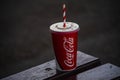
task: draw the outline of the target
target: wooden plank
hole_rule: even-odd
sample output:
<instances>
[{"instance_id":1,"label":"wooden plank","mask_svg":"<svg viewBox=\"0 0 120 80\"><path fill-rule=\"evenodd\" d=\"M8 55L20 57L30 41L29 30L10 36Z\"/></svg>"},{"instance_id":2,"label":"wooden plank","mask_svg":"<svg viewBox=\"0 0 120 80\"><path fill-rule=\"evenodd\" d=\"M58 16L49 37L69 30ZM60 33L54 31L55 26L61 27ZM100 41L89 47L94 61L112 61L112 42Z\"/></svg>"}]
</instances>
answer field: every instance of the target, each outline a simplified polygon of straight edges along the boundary
<instances>
[{"instance_id":1,"label":"wooden plank","mask_svg":"<svg viewBox=\"0 0 120 80\"><path fill-rule=\"evenodd\" d=\"M57 74L51 77L46 78L45 80L58 80L56 79L67 77L72 75L75 74L82 72L95 67L101 64L99 59L90 55L84 53L80 51L78 51L77 54L78 54L77 59L77 68L75 70L68 72L61 72L57 71Z\"/></svg>"},{"instance_id":2,"label":"wooden plank","mask_svg":"<svg viewBox=\"0 0 120 80\"><path fill-rule=\"evenodd\" d=\"M108 63L106 64L105 64L95 68L89 70L76 75L74 75L65 79L61 79L64 80L120 80L120 67L118 67L112 64ZM59 80L58 78L57 80Z\"/></svg>"},{"instance_id":3,"label":"wooden plank","mask_svg":"<svg viewBox=\"0 0 120 80\"><path fill-rule=\"evenodd\" d=\"M66 72L62 73L63 72L58 72L56 69L55 60L50 60L52 61L49 61L40 65L34 67L24 71L18 73L7 77L0 80L36 80L51 79L49 80L55 79L61 76L66 75L72 72ZM77 70L77 72L81 71L81 72L94 67L100 65L100 60L97 58L89 55L79 51L77 53L77 69L73 71L72 73L76 73Z\"/></svg>"}]
</instances>

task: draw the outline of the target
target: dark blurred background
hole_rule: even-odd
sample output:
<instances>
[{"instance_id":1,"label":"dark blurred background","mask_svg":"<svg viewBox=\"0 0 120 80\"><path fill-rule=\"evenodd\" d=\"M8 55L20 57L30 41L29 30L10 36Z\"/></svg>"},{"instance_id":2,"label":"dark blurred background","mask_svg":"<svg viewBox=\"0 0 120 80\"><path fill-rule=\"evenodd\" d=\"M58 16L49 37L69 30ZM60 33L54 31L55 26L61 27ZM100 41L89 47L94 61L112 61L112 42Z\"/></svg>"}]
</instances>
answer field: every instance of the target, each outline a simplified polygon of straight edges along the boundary
<instances>
[{"instance_id":1,"label":"dark blurred background","mask_svg":"<svg viewBox=\"0 0 120 80\"><path fill-rule=\"evenodd\" d=\"M119 43L120 39L119 33L120 33L119 29L120 25L120 10L119 6L120 6L117 0L4 0L0 2L0 78L2 78L15 73L19 72L37 65L39 65L54 58L54 52L52 46L51 36L49 30L49 26L54 23L61 21L62 21L62 4L65 3L67 7L67 21L70 21L78 23L80 25L79 38L78 50L82 51L86 53L100 58L103 62L104 63L109 62L118 66L120 66L120 52L119 47L120 47Z\"/></svg>"}]
</instances>

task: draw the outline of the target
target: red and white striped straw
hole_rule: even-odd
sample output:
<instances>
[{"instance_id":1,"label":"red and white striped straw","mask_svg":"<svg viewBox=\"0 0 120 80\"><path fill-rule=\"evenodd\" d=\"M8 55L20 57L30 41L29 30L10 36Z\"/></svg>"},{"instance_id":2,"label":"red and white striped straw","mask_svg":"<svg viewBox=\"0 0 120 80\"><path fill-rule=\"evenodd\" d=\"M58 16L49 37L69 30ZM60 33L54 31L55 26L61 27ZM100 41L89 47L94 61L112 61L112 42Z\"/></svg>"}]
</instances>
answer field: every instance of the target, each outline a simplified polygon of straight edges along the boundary
<instances>
[{"instance_id":1,"label":"red and white striped straw","mask_svg":"<svg viewBox=\"0 0 120 80\"><path fill-rule=\"evenodd\" d=\"M66 25L66 6L67 5L63 4L63 26L65 29Z\"/></svg>"}]
</instances>

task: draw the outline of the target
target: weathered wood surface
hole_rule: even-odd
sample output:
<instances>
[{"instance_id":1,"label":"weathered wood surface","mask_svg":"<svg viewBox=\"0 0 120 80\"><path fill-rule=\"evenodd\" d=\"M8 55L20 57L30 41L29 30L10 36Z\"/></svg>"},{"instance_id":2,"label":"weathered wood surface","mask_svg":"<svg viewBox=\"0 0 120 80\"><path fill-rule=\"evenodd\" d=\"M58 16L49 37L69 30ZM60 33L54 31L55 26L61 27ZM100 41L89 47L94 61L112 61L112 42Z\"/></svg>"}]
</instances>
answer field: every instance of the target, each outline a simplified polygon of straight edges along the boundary
<instances>
[{"instance_id":1,"label":"weathered wood surface","mask_svg":"<svg viewBox=\"0 0 120 80\"><path fill-rule=\"evenodd\" d=\"M63 79L61 80L120 80L120 67L118 67L109 63L108 63L106 64L105 64L95 68L89 70L76 75L74 75L70 77ZM58 78L57 80L59 80Z\"/></svg>"},{"instance_id":2,"label":"weathered wood surface","mask_svg":"<svg viewBox=\"0 0 120 80\"><path fill-rule=\"evenodd\" d=\"M64 77L72 76L72 75L83 72L84 71L88 70L97 66L101 65L100 60L99 59L89 55L83 53L79 51L78 54L81 54L79 55L78 56L79 61L77 61L77 65L78 65L76 69L72 71L68 72L61 72L57 71L57 74L52 76L53 77L49 77L44 80L58 80L60 77L60 79L64 79ZM80 59L79 60L79 58L80 58Z\"/></svg>"},{"instance_id":3,"label":"weathered wood surface","mask_svg":"<svg viewBox=\"0 0 120 80\"><path fill-rule=\"evenodd\" d=\"M62 74L64 75L66 75L64 71L64 74L62 73L58 73L56 69L55 60L50 60L52 61L49 61L40 65L34 67L24 71L18 73L7 77L0 80L42 80L48 78L48 80L50 76L51 79L56 79L52 77L56 77L56 78L62 75ZM91 56L82 52L78 51L77 54L77 68L76 70L80 69L81 71L81 72L86 70L90 68L92 68L100 64L100 62L98 58Z\"/></svg>"}]
</instances>

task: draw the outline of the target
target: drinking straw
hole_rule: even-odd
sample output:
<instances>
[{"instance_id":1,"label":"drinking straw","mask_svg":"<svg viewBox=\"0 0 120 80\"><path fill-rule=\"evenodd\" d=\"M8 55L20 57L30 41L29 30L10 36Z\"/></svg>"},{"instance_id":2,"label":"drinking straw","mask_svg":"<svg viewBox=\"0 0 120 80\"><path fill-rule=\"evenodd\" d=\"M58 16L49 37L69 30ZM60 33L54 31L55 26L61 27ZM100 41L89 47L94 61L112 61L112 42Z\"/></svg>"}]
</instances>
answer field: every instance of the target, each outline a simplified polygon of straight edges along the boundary
<instances>
[{"instance_id":1,"label":"drinking straw","mask_svg":"<svg viewBox=\"0 0 120 80\"><path fill-rule=\"evenodd\" d=\"M66 6L67 5L63 4L63 26L65 29L66 25Z\"/></svg>"}]
</instances>

